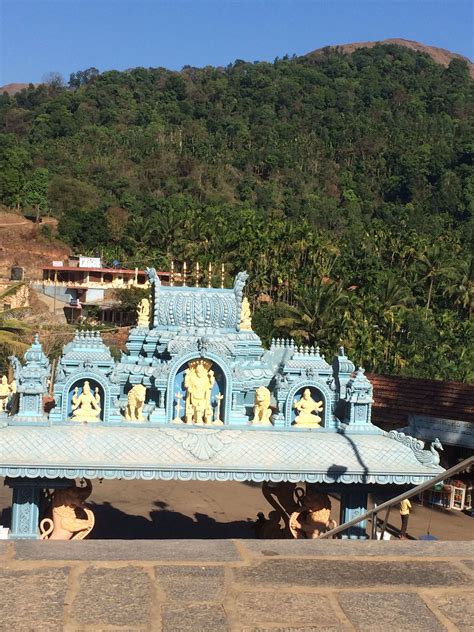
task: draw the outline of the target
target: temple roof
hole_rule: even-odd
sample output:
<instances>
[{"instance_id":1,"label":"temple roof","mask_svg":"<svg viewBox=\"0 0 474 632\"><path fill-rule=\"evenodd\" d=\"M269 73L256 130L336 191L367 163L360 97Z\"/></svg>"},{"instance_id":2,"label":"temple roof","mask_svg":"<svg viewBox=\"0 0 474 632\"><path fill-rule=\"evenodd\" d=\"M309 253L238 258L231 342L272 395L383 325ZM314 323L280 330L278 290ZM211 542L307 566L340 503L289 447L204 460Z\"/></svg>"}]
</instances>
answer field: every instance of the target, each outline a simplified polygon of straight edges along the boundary
<instances>
[{"instance_id":1,"label":"temple roof","mask_svg":"<svg viewBox=\"0 0 474 632\"><path fill-rule=\"evenodd\" d=\"M409 420L409 415L422 415L431 417L470 422L474 421L474 385L472 384L407 377L369 374L374 390L374 405L372 411L372 419L375 424L391 425L397 427L407 426Z\"/></svg>"},{"instance_id":2,"label":"temple roof","mask_svg":"<svg viewBox=\"0 0 474 632\"><path fill-rule=\"evenodd\" d=\"M73 478L83 476L90 478L236 480L283 480L334 483L420 484L444 470L432 461L433 451L422 450L423 444L403 435L379 431L369 434L296 430L276 432L272 429L188 428L171 424L154 427L93 426L89 425L76 426L24 427L6 426L0 429L0 475L14 477Z\"/></svg>"}]
</instances>

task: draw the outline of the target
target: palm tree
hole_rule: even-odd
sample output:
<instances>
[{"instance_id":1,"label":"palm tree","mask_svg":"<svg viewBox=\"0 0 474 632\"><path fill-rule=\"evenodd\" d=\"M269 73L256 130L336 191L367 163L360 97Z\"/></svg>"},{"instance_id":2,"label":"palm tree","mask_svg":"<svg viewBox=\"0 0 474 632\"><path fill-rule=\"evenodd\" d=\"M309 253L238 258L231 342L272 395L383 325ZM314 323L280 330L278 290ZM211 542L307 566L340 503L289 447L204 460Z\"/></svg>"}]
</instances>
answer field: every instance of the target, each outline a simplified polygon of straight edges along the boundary
<instances>
[{"instance_id":1,"label":"palm tree","mask_svg":"<svg viewBox=\"0 0 474 632\"><path fill-rule=\"evenodd\" d=\"M282 303L276 305L284 314L275 320L275 325L296 339L312 344L319 341L325 341L329 344L337 344L339 337L343 330L348 317L349 296L345 291L340 282L329 281L325 282L319 278L315 286L307 288L304 294L297 294L295 298L297 304L293 305Z\"/></svg>"},{"instance_id":2,"label":"palm tree","mask_svg":"<svg viewBox=\"0 0 474 632\"><path fill-rule=\"evenodd\" d=\"M15 310L2 308L0 311L0 366L6 368L8 356L12 354L19 354L23 352L27 349L28 345L24 340L25 336L30 332L30 328L24 323L11 316ZM6 289L0 293L0 304L4 305L4 299L16 292L18 288L18 284Z\"/></svg>"},{"instance_id":3,"label":"palm tree","mask_svg":"<svg viewBox=\"0 0 474 632\"><path fill-rule=\"evenodd\" d=\"M454 263L446 257L446 251L449 247L449 243L442 245L434 245L423 253L418 258L418 263L422 273L422 282L428 282L428 295L425 310L428 314L432 299L435 281L444 278L448 280L452 279L458 272L458 270Z\"/></svg>"}]
</instances>

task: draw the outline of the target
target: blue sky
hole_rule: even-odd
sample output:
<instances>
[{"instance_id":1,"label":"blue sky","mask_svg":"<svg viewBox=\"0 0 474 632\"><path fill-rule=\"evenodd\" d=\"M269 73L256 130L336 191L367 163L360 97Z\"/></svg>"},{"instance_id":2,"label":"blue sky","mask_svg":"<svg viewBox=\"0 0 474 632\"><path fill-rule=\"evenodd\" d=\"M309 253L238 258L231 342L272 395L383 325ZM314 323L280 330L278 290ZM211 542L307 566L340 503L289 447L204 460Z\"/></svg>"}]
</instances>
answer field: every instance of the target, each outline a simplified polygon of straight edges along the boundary
<instances>
[{"instance_id":1,"label":"blue sky","mask_svg":"<svg viewBox=\"0 0 474 632\"><path fill-rule=\"evenodd\" d=\"M270 61L285 54L302 54L326 45L400 37L448 49L474 58L473 21L474 1L468 0L113 0L0 0L0 85L12 82L39 82L46 73L57 70L68 80L70 72L94 66L100 70L163 66L177 70L183 66L226 65L236 59Z\"/></svg>"}]
</instances>

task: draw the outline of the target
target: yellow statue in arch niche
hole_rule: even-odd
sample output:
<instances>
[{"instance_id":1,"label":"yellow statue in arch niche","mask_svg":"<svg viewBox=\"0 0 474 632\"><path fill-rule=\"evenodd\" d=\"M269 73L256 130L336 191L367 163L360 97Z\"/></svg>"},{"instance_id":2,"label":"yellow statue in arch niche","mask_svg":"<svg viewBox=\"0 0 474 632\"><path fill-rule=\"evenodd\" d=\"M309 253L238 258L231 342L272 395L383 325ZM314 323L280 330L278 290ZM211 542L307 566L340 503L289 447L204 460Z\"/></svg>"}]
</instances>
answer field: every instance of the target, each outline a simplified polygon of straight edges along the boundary
<instances>
[{"instance_id":1,"label":"yellow statue in arch niche","mask_svg":"<svg viewBox=\"0 0 474 632\"><path fill-rule=\"evenodd\" d=\"M197 423L195 424L212 423L212 411L211 400L212 388L215 382L214 372L211 370L212 362L207 360L193 360L188 363L188 367L184 373L184 386L186 390L185 411L185 419L188 424Z\"/></svg>"},{"instance_id":2,"label":"yellow statue in arch niche","mask_svg":"<svg viewBox=\"0 0 474 632\"><path fill-rule=\"evenodd\" d=\"M319 427L321 422L321 418L317 413L323 412L323 402L314 400L311 394L311 390L309 388L305 388L301 397L299 400L295 400L292 407L298 412L293 425L300 427Z\"/></svg>"},{"instance_id":3,"label":"yellow statue in arch niche","mask_svg":"<svg viewBox=\"0 0 474 632\"><path fill-rule=\"evenodd\" d=\"M99 388L97 386L93 394L89 382L87 379L83 384L82 393L78 393L78 387L74 387L74 393L72 399L72 420L80 422L93 422L100 421L100 414L101 412Z\"/></svg>"}]
</instances>

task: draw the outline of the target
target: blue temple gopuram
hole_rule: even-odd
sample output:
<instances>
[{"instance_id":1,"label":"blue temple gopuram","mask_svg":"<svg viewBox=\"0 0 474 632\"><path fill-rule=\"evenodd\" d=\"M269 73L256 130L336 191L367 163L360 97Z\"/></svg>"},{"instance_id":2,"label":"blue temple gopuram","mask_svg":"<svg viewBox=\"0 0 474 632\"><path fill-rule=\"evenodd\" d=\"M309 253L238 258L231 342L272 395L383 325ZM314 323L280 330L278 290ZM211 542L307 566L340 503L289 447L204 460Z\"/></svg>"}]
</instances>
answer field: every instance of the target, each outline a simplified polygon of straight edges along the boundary
<instances>
[{"instance_id":1,"label":"blue temple gopuram","mask_svg":"<svg viewBox=\"0 0 474 632\"><path fill-rule=\"evenodd\" d=\"M316 347L300 347L292 340L274 340L267 350L252 330L249 303L244 294L247 273L238 273L232 289L162 285L154 269L147 269L152 294L140 302L137 326L131 329L126 346L128 351L116 362L97 331L80 331L64 348L54 375L37 336L22 362L12 357L15 384L7 403L0 410L0 471L13 491L11 538L38 539L40 522L45 510L46 490L64 487L76 478L247 481L264 482L268 486L301 482L322 492L335 491L341 498L341 521L351 520L366 510L368 493L377 485L419 485L443 471L434 445L427 451L421 441L396 431L385 432L371 423L372 386L361 368L357 370L341 347L330 364ZM53 379L54 407L46 413L42 402ZM347 531L348 537L365 538L364 523Z\"/></svg>"}]
</instances>

